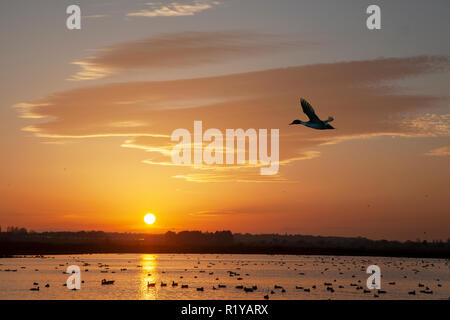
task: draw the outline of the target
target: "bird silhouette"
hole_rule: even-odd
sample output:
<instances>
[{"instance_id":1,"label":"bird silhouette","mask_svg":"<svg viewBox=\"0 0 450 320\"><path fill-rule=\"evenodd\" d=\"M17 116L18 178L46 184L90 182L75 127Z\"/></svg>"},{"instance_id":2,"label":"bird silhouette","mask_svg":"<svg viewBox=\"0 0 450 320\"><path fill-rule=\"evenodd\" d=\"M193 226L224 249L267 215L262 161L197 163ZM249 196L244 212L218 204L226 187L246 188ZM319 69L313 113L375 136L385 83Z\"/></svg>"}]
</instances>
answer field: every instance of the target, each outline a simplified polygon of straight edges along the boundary
<instances>
[{"instance_id":1,"label":"bird silhouette","mask_svg":"<svg viewBox=\"0 0 450 320\"><path fill-rule=\"evenodd\" d=\"M321 130L332 129L336 129L328 123L334 120L334 117L330 117L326 120L320 120L320 118L316 115L314 110L310 104L304 99L300 99L300 102L304 113L308 116L309 120L307 122L299 120L294 120L290 125L300 124L314 129Z\"/></svg>"}]
</instances>

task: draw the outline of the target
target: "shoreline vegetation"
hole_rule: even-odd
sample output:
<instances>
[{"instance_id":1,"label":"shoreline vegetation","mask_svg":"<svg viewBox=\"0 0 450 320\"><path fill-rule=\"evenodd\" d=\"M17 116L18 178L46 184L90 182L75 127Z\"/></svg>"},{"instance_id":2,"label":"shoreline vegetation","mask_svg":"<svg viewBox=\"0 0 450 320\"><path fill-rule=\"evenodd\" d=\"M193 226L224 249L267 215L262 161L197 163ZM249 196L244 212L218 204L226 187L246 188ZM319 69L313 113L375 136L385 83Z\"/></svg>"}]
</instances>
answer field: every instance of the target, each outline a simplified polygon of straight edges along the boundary
<instances>
[{"instance_id":1,"label":"shoreline vegetation","mask_svg":"<svg viewBox=\"0 0 450 320\"><path fill-rule=\"evenodd\" d=\"M229 231L204 232L194 231L168 232L164 234L120 233L97 231L61 232L38 232L28 231L24 228L8 227L7 232L0 232L0 258L12 257L20 255L81 254L106 253L141 253L240 254L278 254L311 255L362 256L408 257L415 258L441 258L450 259L450 240L429 242L420 240L400 242L401 241L372 240L361 237L341 237L277 234L234 234Z\"/></svg>"}]
</instances>

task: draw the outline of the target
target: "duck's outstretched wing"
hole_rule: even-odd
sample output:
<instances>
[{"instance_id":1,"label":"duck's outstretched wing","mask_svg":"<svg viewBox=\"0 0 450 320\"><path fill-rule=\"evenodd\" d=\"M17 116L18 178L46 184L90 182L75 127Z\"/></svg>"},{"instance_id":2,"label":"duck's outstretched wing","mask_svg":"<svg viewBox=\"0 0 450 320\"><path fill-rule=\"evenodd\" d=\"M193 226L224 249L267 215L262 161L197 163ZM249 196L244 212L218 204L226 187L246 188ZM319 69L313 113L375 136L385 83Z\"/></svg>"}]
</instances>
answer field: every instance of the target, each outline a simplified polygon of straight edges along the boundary
<instances>
[{"instance_id":1,"label":"duck's outstretched wing","mask_svg":"<svg viewBox=\"0 0 450 320\"><path fill-rule=\"evenodd\" d=\"M308 117L310 120L310 122L316 123L320 123L321 121L315 113L314 109L312 107L306 100L302 98L301 100L300 100L303 111Z\"/></svg>"}]
</instances>

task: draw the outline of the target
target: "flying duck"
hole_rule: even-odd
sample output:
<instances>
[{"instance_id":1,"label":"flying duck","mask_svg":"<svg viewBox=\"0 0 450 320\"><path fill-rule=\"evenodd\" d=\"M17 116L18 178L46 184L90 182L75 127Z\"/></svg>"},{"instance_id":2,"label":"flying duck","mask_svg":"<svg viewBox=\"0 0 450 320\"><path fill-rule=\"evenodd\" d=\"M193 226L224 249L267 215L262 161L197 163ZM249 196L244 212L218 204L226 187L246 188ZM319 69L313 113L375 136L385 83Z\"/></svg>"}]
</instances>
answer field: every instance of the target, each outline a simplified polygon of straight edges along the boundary
<instances>
[{"instance_id":1,"label":"flying duck","mask_svg":"<svg viewBox=\"0 0 450 320\"><path fill-rule=\"evenodd\" d=\"M305 122L300 120L295 120L289 125L300 124L318 130L335 129L328 123L334 120L334 118L330 117L326 120L320 120L318 116L316 115L314 110L310 104L304 99L301 99L300 102L304 113L308 116L309 120L309 121Z\"/></svg>"}]
</instances>

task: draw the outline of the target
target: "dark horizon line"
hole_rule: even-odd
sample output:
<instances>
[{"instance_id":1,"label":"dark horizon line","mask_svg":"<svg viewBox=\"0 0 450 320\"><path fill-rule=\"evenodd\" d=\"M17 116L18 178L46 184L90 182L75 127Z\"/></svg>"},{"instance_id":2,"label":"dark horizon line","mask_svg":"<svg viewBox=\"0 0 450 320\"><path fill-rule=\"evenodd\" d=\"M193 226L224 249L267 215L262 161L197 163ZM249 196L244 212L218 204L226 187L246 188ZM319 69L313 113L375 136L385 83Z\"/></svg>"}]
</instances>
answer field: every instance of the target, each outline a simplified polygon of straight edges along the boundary
<instances>
[{"instance_id":1,"label":"dark horizon line","mask_svg":"<svg viewBox=\"0 0 450 320\"><path fill-rule=\"evenodd\" d=\"M169 230L160 233L142 232L131 231L129 232L96 230L81 230L73 231L69 230L49 231L37 231L23 227L9 226L7 227L6 231L3 231L0 225L0 233L8 233L36 235L43 234L53 234L64 233L68 234L85 233L92 234L99 233L107 235L121 235L152 236L165 236L171 233L177 234L182 233L189 233L212 234L224 232L228 232L237 236L268 236L291 237L319 238L336 239L356 239L377 242L386 242L399 243L420 242L441 243L450 242L450 236L446 239L441 239L443 238L429 240L418 237L414 240L410 239L404 240L390 240L382 238L378 239L369 238L361 235L355 236L322 235L305 234L295 233L275 233L277 232L267 233L235 232L225 229L213 231L189 230L183 230L175 231ZM8 231L12 227L14 231Z\"/></svg>"},{"instance_id":2,"label":"dark horizon line","mask_svg":"<svg viewBox=\"0 0 450 320\"><path fill-rule=\"evenodd\" d=\"M234 234L230 231L203 232L199 231L185 231L175 232L169 231L163 234L111 233L100 231L83 231L45 232L41 233L29 232L24 228L9 227L6 232L0 232L0 256L39 254L118 253L216 253L251 254L310 254L333 255L388 256L450 258L450 237L447 242L437 241L408 241L404 242L383 240L376 241L360 237L330 237L318 236L267 234Z\"/></svg>"}]
</instances>

